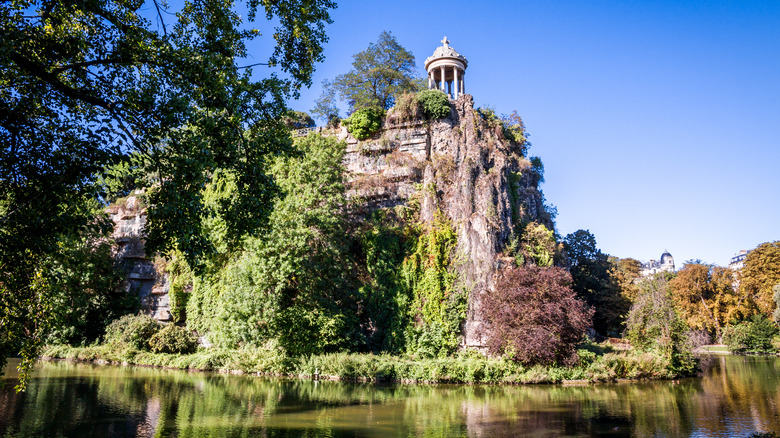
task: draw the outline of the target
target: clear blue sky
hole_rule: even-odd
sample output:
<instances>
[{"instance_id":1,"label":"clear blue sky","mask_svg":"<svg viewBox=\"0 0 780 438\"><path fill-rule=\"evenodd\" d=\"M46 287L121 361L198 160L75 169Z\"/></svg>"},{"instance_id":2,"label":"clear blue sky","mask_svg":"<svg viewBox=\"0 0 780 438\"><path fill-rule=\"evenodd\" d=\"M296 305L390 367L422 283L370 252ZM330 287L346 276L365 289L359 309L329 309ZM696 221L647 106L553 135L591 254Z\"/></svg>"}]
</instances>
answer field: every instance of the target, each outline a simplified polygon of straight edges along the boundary
<instances>
[{"instance_id":1,"label":"clear blue sky","mask_svg":"<svg viewBox=\"0 0 780 438\"><path fill-rule=\"evenodd\" d=\"M557 228L561 236L581 228L592 231L602 251L620 257L633 257L644 261L658 258L666 248L674 255L678 269L687 258L725 265L736 251L780 238L780 1L685 1L402 1L340 3L327 30L330 39L325 48L326 61L318 66L312 87L290 106L308 112L321 92L320 82L349 70L353 54L375 41L382 30L390 30L400 43L415 54L421 77L424 63L446 34L454 48L469 59L465 85L478 106L492 106L501 114L519 110L531 134L531 154L541 156L546 168L544 190L547 200L558 208Z\"/></svg>"}]
</instances>

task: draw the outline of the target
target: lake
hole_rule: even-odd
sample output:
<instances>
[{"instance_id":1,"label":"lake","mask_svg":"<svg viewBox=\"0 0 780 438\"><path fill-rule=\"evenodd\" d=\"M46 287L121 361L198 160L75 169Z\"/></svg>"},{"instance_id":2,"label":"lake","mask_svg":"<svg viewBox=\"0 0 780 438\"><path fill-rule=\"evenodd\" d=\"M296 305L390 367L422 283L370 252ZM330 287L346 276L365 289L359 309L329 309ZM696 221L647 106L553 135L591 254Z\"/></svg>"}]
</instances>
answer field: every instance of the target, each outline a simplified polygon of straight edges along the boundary
<instances>
[{"instance_id":1,"label":"lake","mask_svg":"<svg viewBox=\"0 0 780 438\"><path fill-rule=\"evenodd\" d=\"M780 431L780 359L776 357L715 356L701 377L676 381L607 383L578 386L550 385L502 386L470 385L383 385L253 377L132 367L101 366L60 361L39 363L26 392L18 395L13 390L14 360L6 370L5 385L0 391L0 436L7 437L322 437L463 437L651 436L740 437L759 431Z\"/></svg>"}]
</instances>

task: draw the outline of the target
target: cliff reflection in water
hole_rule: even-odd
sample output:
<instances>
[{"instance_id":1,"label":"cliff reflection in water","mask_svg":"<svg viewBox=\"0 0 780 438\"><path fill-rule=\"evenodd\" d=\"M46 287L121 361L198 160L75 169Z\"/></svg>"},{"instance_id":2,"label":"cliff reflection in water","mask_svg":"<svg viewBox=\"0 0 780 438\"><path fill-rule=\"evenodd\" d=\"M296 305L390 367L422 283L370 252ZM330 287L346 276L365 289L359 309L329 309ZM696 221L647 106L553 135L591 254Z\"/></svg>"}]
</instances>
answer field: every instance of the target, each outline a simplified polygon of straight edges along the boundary
<instances>
[{"instance_id":1,"label":"cliff reflection in water","mask_svg":"<svg viewBox=\"0 0 780 438\"><path fill-rule=\"evenodd\" d=\"M624 383L583 386L524 386L404 385L384 386L331 382L319 382L194 373L143 368L104 367L58 362L41 364L26 393L17 395L8 383L0 392L0 434L15 437L48 436L89 436L105 438L127 436L192 437L369 436L604 436L746 436L755 431L780 431L777 407L780 402L778 383L779 360L775 358L718 357L703 378L669 382Z\"/></svg>"}]
</instances>

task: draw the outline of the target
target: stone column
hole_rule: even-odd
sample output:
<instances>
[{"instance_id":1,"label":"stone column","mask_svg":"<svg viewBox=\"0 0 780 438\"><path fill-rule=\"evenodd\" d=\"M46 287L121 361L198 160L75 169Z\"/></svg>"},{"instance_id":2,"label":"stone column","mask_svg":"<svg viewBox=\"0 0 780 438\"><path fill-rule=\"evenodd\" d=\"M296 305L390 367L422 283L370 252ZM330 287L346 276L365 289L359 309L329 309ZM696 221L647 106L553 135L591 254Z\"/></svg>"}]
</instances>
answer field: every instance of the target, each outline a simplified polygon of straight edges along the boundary
<instances>
[{"instance_id":1,"label":"stone column","mask_svg":"<svg viewBox=\"0 0 780 438\"><path fill-rule=\"evenodd\" d=\"M428 89L432 89L433 88L432 83L433 85L432 72L429 71L428 74Z\"/></svg>"},{"instance_id":2,"label":"stone column","mask_svg":"<svg viewBox=\"0 0 780 438\"><path fill-rule=\"evenodd\" d=\"M442 66L440 71L441 75L441 89L446 95L446 89L445 72L445 68L446 67Z\"/></svg>"},{"instance_id":3,"label":"stone column","mask_svg":"<svg viewBox=\"0 0 780 438\"><path fill-rule=\"evenodd\" d=\"M453 82L454 87L453 92L453 99L457 99L459 96L460 88L458 78L458 69L459 68L455 67L453 68L454 74L454 84Z\"/></svg>"},{"instance_id":4,"label":"stone column","mask_svg":"<svg viewBox=\"0 0 780 438\"><path fill-rule=\"evenodd\" d=\"M461 92L462 94L466 94L465 89L465 72L464 70L463 76L461 80Z\"/></svg>"}]
</instances>

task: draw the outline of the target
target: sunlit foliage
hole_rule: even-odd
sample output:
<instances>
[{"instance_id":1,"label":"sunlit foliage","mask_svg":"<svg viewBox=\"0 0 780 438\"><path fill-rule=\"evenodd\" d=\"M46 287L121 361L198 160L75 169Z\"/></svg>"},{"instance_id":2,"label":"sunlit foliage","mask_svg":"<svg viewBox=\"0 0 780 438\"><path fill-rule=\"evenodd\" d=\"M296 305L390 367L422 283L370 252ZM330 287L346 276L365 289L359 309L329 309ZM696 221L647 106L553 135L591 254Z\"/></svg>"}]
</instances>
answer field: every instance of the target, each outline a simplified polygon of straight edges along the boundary
<instances>
[{"instance_id":1,"label":"sunlit foliage","mask_svg":"<svg viewBox=\"0 0 780 438\"><path fill-rule=\"evenodd\" d=\"M771 317L776 307L772 289L775 285L780 284L780 241L763 243L747 254L744 266L740 274L740 296L753 300L759 311L767 317Z\"/></svg>"},{"instance_id":2,"label":"sunlit foliage","mask_svg":"<svg viewBox=\"0 0 780 438\"><path fill-rule=\"evenodd\" d=\"M349 104L348 115L361 108L372 107L387 110L393 106L395 99L403 93L420 90L420 82L416 80L414 55L399 44L395 37L389 31L383 31L379 36L377 42L369 44L368 48L353 55L352 70L338 76L331 82L323 82L323 95L317 103L317 107L311 112L324 120L338 111L335 106L335 93Z\"/></svg>"}]
</instances>

